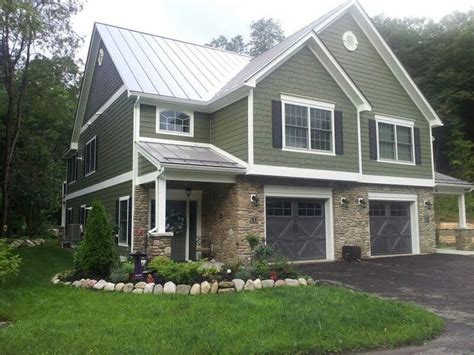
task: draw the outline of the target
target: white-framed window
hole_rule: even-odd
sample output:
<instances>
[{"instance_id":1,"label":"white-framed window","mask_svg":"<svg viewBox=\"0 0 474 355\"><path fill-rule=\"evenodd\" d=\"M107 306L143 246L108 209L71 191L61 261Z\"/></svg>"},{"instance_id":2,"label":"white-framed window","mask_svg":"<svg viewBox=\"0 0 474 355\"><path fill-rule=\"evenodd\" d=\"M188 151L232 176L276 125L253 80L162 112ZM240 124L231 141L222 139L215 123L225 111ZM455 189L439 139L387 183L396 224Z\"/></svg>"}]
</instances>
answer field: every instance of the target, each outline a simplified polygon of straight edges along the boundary
<instances>
[{"instance_id":1,"label":"white-framed window","mask_svg":"<svg viewBox=\"0 0 474 355\"><path fill-rule=\"evenodd\" d=\"M415 165L414 132L414 121L384 116L375 115L377 138L377 153L378 161L385 162L411 165Z\"/></svg>"},{"instance_id":2,"label":"white-framed window","mask_svg":"<svg viewBox=\"0 0 474 355\"><path fill-rule=\"evenodd\" d=\"M76 152L73 156L68 159L67 164L67 180L68 184L71 184L77 181L77 154Z\"/></svg>"},{"instance_id":3,"label":"white-framed window","mask_svg":"<svg viewBox=\"0 0 474 355\"><path fill-rule=\"evenodd\" d=\"M332 103L303 98L294 97L282 95L282 122L283 150L295 150L310 153L334 155L335 151L334 143L335 141L334 118L334 113L335 105Z\"/></svg>"},{"instance_id":4,"label":"white-framed window","mask_svg":"<svg viewBox=\"0 0 474 355\"><path fill-rule=\"evenodd\" d=\"M124 196L119 198L118 209L118 244L126 246L128 245L129 233L129 196Z\"/></svg>"},{"instance_id":5,"label":"white-framed window","mask_svg":"<svg viewBox=\"0 0 474 355\"><path fill-rule=\"evenodd\" d=\"M95 136L89 140L85 145L84 152L84 172L85 176L88 176L92 174L96 171L97 157L97 136Z\"/></svg>"},{"instance_id":6,"label":"white-framed window","mask_svg":"<svg viewBox=\"0 0 474 355\"><path fill-rule=\"evenodd\" d=\"M68 225L73 223L73 209L74 208L70 207L68 209L67 207L66 214L66 226L68 226Z\"/></svg>"},{"instance_id":7,"label":"white-framed window","mask_svg":"<svg viewBox=\"0 0 474 355\"><path fill-rule=\"evenodd\" d=\"M80 208L79 219L79 223L82 227L83 232L85 229L86 223L87 221L90 208L86 205L81 205Z\"/></svg>"},{"instance_id":8,"label":"white-framed window","mask_svg":"<svg viewBox=\"0 0 474 355\"><path fill-rule=\"evenodd\" d=\"M194 116L193 112L177 108L167 107L156 107L156 129L157 133L188 136L193 136L194 130Z\"/></svg>"}]
</instances>

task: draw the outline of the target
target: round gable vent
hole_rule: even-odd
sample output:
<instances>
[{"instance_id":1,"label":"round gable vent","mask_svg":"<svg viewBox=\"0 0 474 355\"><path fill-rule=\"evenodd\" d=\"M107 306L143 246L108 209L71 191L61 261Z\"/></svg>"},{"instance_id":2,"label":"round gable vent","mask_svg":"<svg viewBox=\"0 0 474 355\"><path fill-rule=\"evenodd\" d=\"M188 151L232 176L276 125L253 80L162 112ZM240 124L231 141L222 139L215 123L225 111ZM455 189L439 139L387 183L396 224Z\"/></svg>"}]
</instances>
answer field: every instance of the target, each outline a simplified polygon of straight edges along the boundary
<instances>
[{"instance_id":1,"label":"round gable vent","mask_svg":"<svg viewBox=\"0 0 474 355\"><path fill-rule=\"evenodd\" d=\"M348 31L343 34L342 38L344 46L350 51L353 51L357 49L358 43L357 37L355 35L352 31Z\"/></svg>"}]
</instances>

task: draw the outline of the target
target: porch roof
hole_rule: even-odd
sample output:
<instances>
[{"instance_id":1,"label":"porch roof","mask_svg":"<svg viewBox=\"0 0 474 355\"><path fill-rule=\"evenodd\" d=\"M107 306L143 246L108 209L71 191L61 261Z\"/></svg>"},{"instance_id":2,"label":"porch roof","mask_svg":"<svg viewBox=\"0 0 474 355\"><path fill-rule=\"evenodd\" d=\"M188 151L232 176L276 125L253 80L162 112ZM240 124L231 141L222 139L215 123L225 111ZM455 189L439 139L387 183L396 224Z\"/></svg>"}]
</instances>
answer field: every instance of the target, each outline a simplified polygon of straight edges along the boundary
<instances>
[{"instance_id":1,"label":"porch roof","mask_svg":"<svg viewBox=\"0 0 474 355\"><path fill-rule=\"evenodd\" d=\"M246 169L238 160L229 154L220 152L218 148L210 144L206 145L190 145L177 143L145 142L138 142L138 148L139 152L156 165L168 167L197 168L206 168L235 171L244 173Z\"/></svg>"},{"instance_id":2,"label":"porch roof","mask_svg":"<svg viewBox=\"0 0 474 355\"><path fill-rule=\"evenodd\" d=\"M474 188L474 186L472 183L453 177L439 172L435 172L435 185L449 185L462 187L467 188Z\"/></svg>"}]
</instances>

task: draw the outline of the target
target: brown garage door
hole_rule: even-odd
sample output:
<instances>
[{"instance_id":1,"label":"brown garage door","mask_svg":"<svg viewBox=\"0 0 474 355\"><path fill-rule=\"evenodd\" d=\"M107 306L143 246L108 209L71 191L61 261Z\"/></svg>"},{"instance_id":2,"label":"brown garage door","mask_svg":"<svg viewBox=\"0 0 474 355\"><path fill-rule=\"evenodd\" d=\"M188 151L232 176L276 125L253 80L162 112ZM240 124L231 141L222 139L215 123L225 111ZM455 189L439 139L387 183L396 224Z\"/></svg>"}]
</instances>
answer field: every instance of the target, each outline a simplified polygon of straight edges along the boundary
<instances>
[{"instance_id":1,"label":"brown garage door","mask_svg":"<svg viewBox=\"0 0 474 355\"><path fill-rule=\"evenodd\" d=\"M324 208L324 201L321 200L266 198L266 242L276 250L292 260L319 259L326 258L326 238Z\"/></svg>"},{"instance_id":2,"label":"brown garage door","mask_svg":"<svg viewBox=\"0 0 474 355\"><path fill-rule=\"evenodd\" d=\"M378 255L403 254L412 252L410 213L410 203L406 202L374 201L370 201L369 205L371 248L371 255L377 256Z\"/></svg>"}]
</instances>

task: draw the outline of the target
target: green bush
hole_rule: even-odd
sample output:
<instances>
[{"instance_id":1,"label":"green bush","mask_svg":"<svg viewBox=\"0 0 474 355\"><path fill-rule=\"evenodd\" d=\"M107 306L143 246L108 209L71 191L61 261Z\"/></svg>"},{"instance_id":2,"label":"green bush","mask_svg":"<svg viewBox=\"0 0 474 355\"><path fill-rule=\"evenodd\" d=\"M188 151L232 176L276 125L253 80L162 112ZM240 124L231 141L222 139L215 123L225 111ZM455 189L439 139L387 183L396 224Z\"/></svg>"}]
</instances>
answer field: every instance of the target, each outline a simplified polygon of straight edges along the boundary
<instances>
[{"instance_id":1,"label":"green bush","mask_svg":"<svg viewBox=\"0 0 474 355\"><path fill-rule=\"evenodd\" d=\"M241 267L240 270L239 270L235 273L234 278L239 279L241 279L245 281L254 277L255 272L255 268L253 267Z\"/></svg>"},{"instance_id":2,"label":"green bush","mask_svg":"<svg viewBox=\"0 0 474 355\"><path fill-rule=\"evenodd\" d=\"M255 256L258 259L268 259L272 257L274 253L274 251L272 247L265 245L260 245L254 250Z\"/></svg>"},{"instance_id":3,"label":"green bush","mask_svg":"<svg viewBox=\"0 0 474 355\"><path fill-rule=\"evenodd\" d=\"M203 268L204 261L184 262L176 262L166 257L160 256L154 258L149 264L149 268L155 272L161 278L167 281L172 281L178 284L190 284L203 281L208 279L210 270Z\"/></svg>"},{"instance_id":4,"label":"green bush","mask_svg":"<svg viewBox=\"0 0 474 355\"><path fill-rule=\"evenodd\" d=\"M255 269L254 278L266 279L269 277L270 269L267 261L262 260L258 260L254 262L253 266Z\"/></svg>"},{"instance_id":5,"label":"green bush","mask_svg":"<svg viewBox=\"0 0 474 355\"><path fill-rule=\"evenodd\" d=\"M254 234L247 234L246 237L246 239L252 251L253 250L259 245L259 244L261 240L262 239L258 236Z\"/></svg>"},{"instance_id":6,"label":"green bush","mask_svg":"<svg viewBox=\"0 0 474 355\"><path fill-rule=\"evenodd\" d=\"M128 282L130 278L130 274L134 272L134 267L133 263L129 261L125 261L115 266L112 270L110 276L110 281L114 283L124 282Z\"/></svg>"},{"instance_id":7,"label":"green bush","mask_svg":"<svg viewBox=\"0 0 474 355\"><path fill-rule=\"evenodd\" d=\"M75 253L74 258L74 266L76 271L86 277L94 278L99 277L105 278L109 276L112 268L116 265L118 259L113 239L112 228L104 207L100 201L94 201L86 224L84 239L80 244Z\"/></svg>"},{"instance_id":8,"label":"green bush","mask_svg":"<svg viewBox=\"0 0 474 355\"><path fill-rule=\"evenodd\" d=\"M18 273L21 262L21 258L13 253L13 249L4 241L0 239L0 282L2 282L9 276L14 275Z\"/></svg>"}]
</instances>

